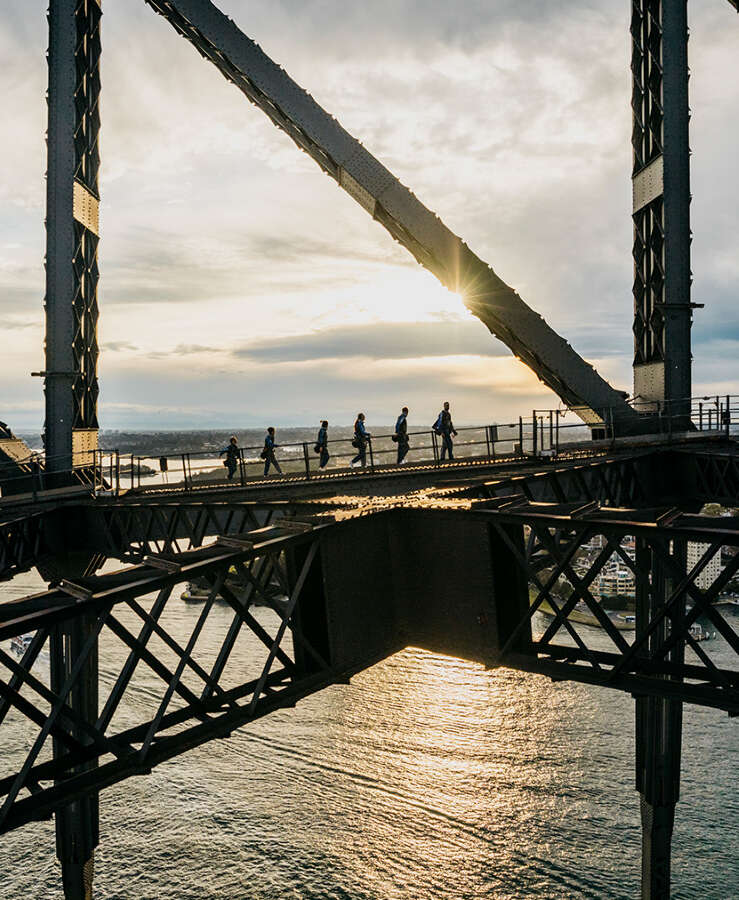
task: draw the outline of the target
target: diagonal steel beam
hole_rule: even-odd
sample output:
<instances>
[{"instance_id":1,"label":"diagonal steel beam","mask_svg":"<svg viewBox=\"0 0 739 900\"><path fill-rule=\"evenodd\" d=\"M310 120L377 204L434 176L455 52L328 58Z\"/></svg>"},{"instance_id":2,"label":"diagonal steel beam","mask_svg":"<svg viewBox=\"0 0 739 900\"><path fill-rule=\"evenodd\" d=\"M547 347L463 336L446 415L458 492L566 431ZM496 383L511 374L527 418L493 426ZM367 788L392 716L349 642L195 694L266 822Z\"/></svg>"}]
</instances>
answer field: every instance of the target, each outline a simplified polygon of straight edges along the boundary
<instances>
[{"instance_id":1,"label":"diagonal steel beam","mask_svg":"<svg viewBox=\"0 0 739 900\"><path fill-rule=\"evenodd\" d=\"M93 627L86 638L79 655L74 661L49 714L10 790L0 811L0 827L1 827L19 792L25 785L28 774L65 706L69 695L84 665L92 650L105 623L110 610L105 608L97 617Z\"/></svg>"},{"instance_id":2,"label":"diagonal steel beam","mask_svg":"<svg viewBox=\"0 0 739 900\"><path fill-rule=\"evenodd\" d=\"M274 661L288 625L288 621L294 611L309 571L318 550L318 542L316 539L310 547L301 571L291 595L285 611L285 616L279 627L253 695L249 710L253 713L259 700L272 665Z\"/></svg>"},{"instance_id":3,"label":"diagonal steel beam","mask_svg":"<svg viewBox=\"0 0 739 900\"><path fill-rule=\"evenodd\" d=\"M625 394L615 389L505 283L371 154L209 0L145 0L228 79L235 85L282 130L449 290L460 293L471 312L549 387L590 424L609 423L622 432L643 430L646 420L625 402Z\"/></svg>"},{"instance_id":4,"label":"diagonal steel beam","mask_svg":"<svg viewBox=\"0 0 739 900\"><path fill-rule=\"evenodd\" d=\"M222 569L215 582L203 607L183 653L171 678L156 714L151 723L140 750L139 755L142 762L144 761L158 728L170 702L180 682L188 661L192 653L221 587L226 576L226 570Z\"/></svg>"},{"instance_id":5,"label":"diagonal steel beam","mask_svg":"<svg viewBox=\"0 0 739 900\"><path fill-rule=\"evenodd\" d=\"M244 564L240 562L237 566L237 571L245 577L262 598L265 604L281 619L287 619L287 624L291 631L294 646L298 643L308 652L316 663L322 668L329 668L328 663L303 634L301 629L295 627L291 617L287 616L283 608L274 601L268 591L262 589L254 577Z\"/></svg>"},{"instance_id":6,"label":"diagonal steel beam","mask_svg":"<svg viewBox=\"0 0 739 900\"><path fill-rule=\"evenodd\" d=\"M217 657L211 670L210 677L211 681L217 683L222 675L244 622L241 612L235 611L230 627L222 643ZM247 586L242 598L242 605L245 612L250 605L257 581L270 557L264 557L251 563L256 570L257 574L253 584ZM209 699L213 692L209 684L205 685L200 699L204 702ZM245 565L239 567L246 569ZM268 575L271 569L267 569Z\"/></svg>"},{"instance_id":7,"label":"diagonal steel beam","mask_svg":"<svg viewBox=\"0 0 739 900\"><path fill-rule=\"evenodd\" d=\"M25 676L23 672L30 672L39 654L43 648L48 637L48 631L45 629L39 629L34 635L19 664L22 671L15 671L8 685L10 691L14 693L20 690ZM0 700L0 725L1 725L12 703L8 697L2 697Z\"/></svg>"},{"instance_id":8,"label":"diagonal steel beam","mask_svg":"<svg viewBox=\"0 0 739 900\"><path fill-rule=\"evenodd\" d=\"M138 647L145 648L154 630L154 625L163 611L173 588L172 584L161 589L153 606L136 639L136 645L131 649L124 665L117 679L110 692L104 707L98 718L96 725L103 733L107 729L130 681L141 657Z\"/></svg>"}]
</instances>

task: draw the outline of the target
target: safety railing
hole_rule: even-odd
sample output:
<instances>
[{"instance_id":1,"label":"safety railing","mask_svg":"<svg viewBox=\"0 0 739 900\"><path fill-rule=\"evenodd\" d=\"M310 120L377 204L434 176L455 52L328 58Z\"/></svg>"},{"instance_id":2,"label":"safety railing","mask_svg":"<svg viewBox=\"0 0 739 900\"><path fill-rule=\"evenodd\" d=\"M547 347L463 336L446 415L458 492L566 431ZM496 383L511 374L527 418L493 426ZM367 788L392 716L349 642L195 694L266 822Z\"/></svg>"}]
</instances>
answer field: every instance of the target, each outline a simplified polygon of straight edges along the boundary
<instances>
[{"instance_id":1,"label":"safety railing","mask_svg":"<svg viewBox=\"0 0 739 900\"><path fill-rule=\"evenodd\" d=\"M77 490L96 492L175 486L186 491L223 482L243 485L269 477L313 479L355 471L375 473L402 465L410 467L446 466L451 459L444 435L430 429L408 432L408 451L401 457L392 432L372 434L363 451L354 445L351 434L327 441L328 459L323 468L314 440L277 443L273 460L262 459L263 444L238 446L233 466L214 450L186 449L173 453L144 455L113 450L92 450L80 452L73 468L54 472L53 461L42 453L34 453L24 460L0 464L0 504L20 495L33 497ZM511 423L459 427L452 437L452 459L458 461L501 461L528 458L555 458L562 455L593 454L594 440L607 443L614 439L613 426L606 410L601 426L585 426L573 411L561 408L537 410ZM734 423L739 424L739 395L693 397L688 401L654 402L634 401L635 408L653 414L654 433L666 438L689 431L730 437Z\"/></svg>"},{"instance_id":2,"label":"safety railing","mask_svg":"<svg viewBox=\"0 0 739 900\"><path fill-rule=\"evenodd\" d=\"M311 479L341 472L373 472L399 466L433 466L456 460L514 458L520 455L521 433L528 434L532 428L529 424L512 423L505 425L459 427L452 437L451 460L443 436L431 430L408 432L408 450L399 457L399 445L391 432L372 434L362 447L356 446L352 436L333 438L326 442L328 458L322 468L322 455L314 440L280 443L278 434L273 459L262 458L263 445L239 446L229 466L229 456L201 450L179 452L153 457L140 456L131 458L129 471L133 472L130 485L136 488L173 485L190 489L223 481L242 485L268 477L304 478Z\"/></svg>"},{"instance_id":3,"label":"safety railing","mask_svg":"<svg viewBox=\"0 0 739 900\"><path fill-rule=\"evenodd\" d=\"M117 453L96 449L72 454L74 466L65 468L58 467L53 464L68 456L52 457L40 452L33 452L23 459L0 463L0 505L6 501L28 496L35 500L42 497L78 491L86 492L110 489L121 480L116 461Z\"/></svg>"}]
</instances>

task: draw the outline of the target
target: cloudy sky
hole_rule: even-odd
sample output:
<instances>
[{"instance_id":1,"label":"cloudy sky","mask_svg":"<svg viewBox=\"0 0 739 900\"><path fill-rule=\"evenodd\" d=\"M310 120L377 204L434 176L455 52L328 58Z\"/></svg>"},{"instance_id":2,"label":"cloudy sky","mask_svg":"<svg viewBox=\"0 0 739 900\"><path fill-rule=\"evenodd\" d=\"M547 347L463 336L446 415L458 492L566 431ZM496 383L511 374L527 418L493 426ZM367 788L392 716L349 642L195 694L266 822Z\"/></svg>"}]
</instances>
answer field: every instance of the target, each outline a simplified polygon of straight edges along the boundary
<instances>
[{"instance_id":1,"label":"cloudy sky","mask_svg":"<svg viewBox=\"0 0 739 900\"><path fill-rule=\"evenodd\" d=\"M371 422L390 422L399 406L407 403L417 424L431 422L442 400L449 399L460 422L502 421L527 409L557 405L557 400L446 291L186 42L139 0L104 0L100 330L101 427L242 427L264 423L311 424L322 416L347 424L361 407ZM611 381L629 391L631 384L630 53L627 0L458 0L221 0L220 7L281 64ZM0 182L0 416L18 429L39 427L44 417L41 385L29 372L42 367L46 49L46 0L4 0L0 14L0 85L3 101ZM694 323L695 392L739 391L739 180L735 171L739 138L739 18L725 0L691 0L694 300L707 304Z\"/></svg>"}]
</instances>

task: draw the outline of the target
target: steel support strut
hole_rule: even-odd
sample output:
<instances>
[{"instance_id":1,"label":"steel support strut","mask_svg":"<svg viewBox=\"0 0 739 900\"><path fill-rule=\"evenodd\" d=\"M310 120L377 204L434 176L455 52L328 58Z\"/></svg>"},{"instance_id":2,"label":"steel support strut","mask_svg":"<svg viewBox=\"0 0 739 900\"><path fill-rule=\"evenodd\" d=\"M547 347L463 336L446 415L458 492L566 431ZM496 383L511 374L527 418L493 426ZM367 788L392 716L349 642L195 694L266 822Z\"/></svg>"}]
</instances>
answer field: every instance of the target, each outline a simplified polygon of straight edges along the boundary
<instances>
[{"instance_id":1,"label":"steel support strut","mask_svg":"<svg viewBox=\"0 0 739 900\"><path fill-rule=\"evenodd\" d=\"M634 394L639 408L646 411L663 410L679 424L689 422L691 387L691 335L690 206L687 0L632 0L632 52L634 283Z\"/></svg>"},{"instance_id":2,"label":"steel support strut","mask_svg":"<svg viewBox=\"0 0 739 900\"><path fill-rule=\"evenodd\" d=\"M346 131L226 16L211 0L145 0L167 21L299 146L358 203L448 289L460 293L468 309L574 411L590 425L613 424L618 433L644 433L653 426L647 416L638 414L626 401L626 394L612 387L507 284L457 236L358 141Z\"/></svg>"},{"instance_id":3,"label":"steel support strut","mask_svg":"<svg viewBox=\"0 0 739 900\"><path fill-rule=\"evenodd\" d=\"M50 638L50 666L51 688L54 693L61 696L68 690L66 704L87 722L94 726L98 715L98 660L96 615L88 613L65 621L52 630ZM97 792L79 797L55 812L57 856L61 864L65 900L88 900L92 897L94 850L99 841L99 802ZM63 723L69 734L83 744L91 744L91 738L77 724ZM66 745L55 738L53 744L54 759L58 759L68 752ZM76 766L70 776L90 771L95 765L94 761ZM73 670L83 656L80 671L75 675Z\"/></svg>"},{"instance_id":4,"label":"steel support strut","mask_svg":"<svg viewBox=\"0 0 739 900\"><path fill-rule=\"evenodd\" d=\"M52 471L69 470L72 466L92 464L91 451L97 448L97 318L97 286L99 127L100 0L49 0L49 52L46 295L46 368L45 373L46 414L45 434L47 468Z\"/></svg>"},{"instance_id":5,"label":"steel support strut","mask_svg":"<svg viewBox=\"0 0 739 900\"><path fill-rule=\"evenodd\" d=\"M640 794L642 830L642 863L641 900L670 900L671 845L676 804L679 798L682 725L682 701L656 696L645 696L636 698L636 787ZM636 639L643 637L658 609L663 606L674 590L674 579L668 576L662 559L658 559L642 539L638 539L636 551ZM647 656L654 656L673 630L677 633L685 613L685 598L684 593L671 613L652 634L648 643ZM685 541L674 540L674 554L681 568L685 570ZM679 641L669 655L670 662L682 664L684 660L684 643Z\"/></svg>"}]
</instances>

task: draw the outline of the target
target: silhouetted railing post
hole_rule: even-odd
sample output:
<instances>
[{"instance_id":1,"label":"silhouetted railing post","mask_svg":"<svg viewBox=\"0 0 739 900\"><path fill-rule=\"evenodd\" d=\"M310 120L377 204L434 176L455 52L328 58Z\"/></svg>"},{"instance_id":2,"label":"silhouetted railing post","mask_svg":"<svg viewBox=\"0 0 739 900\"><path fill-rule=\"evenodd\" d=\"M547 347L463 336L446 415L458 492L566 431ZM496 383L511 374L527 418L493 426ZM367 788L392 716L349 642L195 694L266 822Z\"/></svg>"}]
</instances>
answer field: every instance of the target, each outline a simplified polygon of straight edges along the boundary
<instances>
[{"instance_id":1,"label":"silhouetted railing post","mask_svg":"<svg viewBox=\"0 0 739 900\"><path fill-rule=\"evenodd\" d=\"M538 449L538 423L536 411L535 409L532 413L532 426L533 430L532 437L532 452L534 457L536 457Z\"/></svg>"},{"instance_id":2,"label":"silhouetted railing post","mask_svg":"<svg viewBox=\"0 0 739 900\"><path fill-rule=\"evenodd\" d=\"M729 438L730 434L731 415L730 412L730 396L727 394L725 402L725 429L726 437Z\"/></svg>"},{"instance_id":3,"label":"silhouetted railing post","mask_svg":"<svg viewBox=\"0 0 739 900\"><path fill-rule=\"evenodd\" d=\"M522 457L524 454L524 437L523 418L519 415L519 453Z\"/></svg>"},{"instance_id":4,"label":"silhouetted railing post","mask_svg":"<svg viewBox=\"0 0 739 900\"><path fill-rule=\"evenodd\" d=\"M130 486L133 491L135 484L135 458L132 452L130 462Z\"/></svg>"},{"instance_id":5,"label":"silhouetted railing post","mask_svg":"<svg viewBox=\"0 0 739 900\"><path fill-rule=\"evenodd\" d=\"M311 478L309 453L308 446L307 442L303 442L302 445L305 464L306 476L308 480Z\"/></svg>"},{"instance_id":6,"label":"silhouetted railing post","mask_svg":"<svg viewBox=\"0 0 739 900\"><path fill-rule=\"evenodd\" d=\"M246 481L245 472L245 462L242 448L239 448L239 464L240 482L243 487Z\"/></svg>"},{"instance_id":7,"label":"silhouetted railing post","mask_svg":"<svg viewBox=\"0 0 739 900\"><path fill-rule=\"evenodd\" d=\"M369 452L370 460L370 467L372 472L374 472L374 461L372 441L371 437L367 440Z\"/></svg>"},{"instance_id":8,"label":"silhouetted railing post","mask_svg":"<svg viewBox=\"0 0 739 900\"><path fill-rule=\"evenodd\" d=\"M181 460L183 476L183 481L186 492L188 489L188 480L186 462L186 454L182 453L181 456Z\"/></svg>"}]
</instances>

